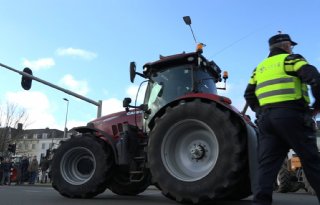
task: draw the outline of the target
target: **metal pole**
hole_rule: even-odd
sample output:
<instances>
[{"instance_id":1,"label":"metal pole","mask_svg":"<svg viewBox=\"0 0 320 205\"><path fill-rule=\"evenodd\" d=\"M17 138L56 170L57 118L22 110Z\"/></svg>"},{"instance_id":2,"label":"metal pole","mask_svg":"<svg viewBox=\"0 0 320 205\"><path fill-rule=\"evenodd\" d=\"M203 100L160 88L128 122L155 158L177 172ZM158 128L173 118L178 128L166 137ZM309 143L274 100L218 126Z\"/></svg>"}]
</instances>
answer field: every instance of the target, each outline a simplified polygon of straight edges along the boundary
<instances>
[{"instance_id":1,"label":"metal pole","mask_svg":"<svg viewBox=\"0 0 320 205\"><path fill-rule=\"evenodd\" d=\"M71 91L58 86L51 83L43 80L34 76L21 71L20 71L8 66L1 63L0 62L0 66L12 71L18 73L23 76L27 77L39 82L56 89L66 93L80 99L95 105L98 107L98 112L97 117L101 117L102 103L102 101L97 102L91 99L90 99L78 94Z\"/></svg>"},{"instance_id":2,"label":"metal pole","mask_svg":"<svg viewBox=\"0 0 320 205\"><path fill-rule=\"evenodd\" d=\"M102 113L102 101L101 100L97 101L99 102L97 113L97 117L101 117Z\"/></svg>"},{"instance_id":3,"label":"metal pole","mask_svg":"<svg viewBox=\"0 0 320 205\"><path fill-rule=\"evenodd\" d=\"M69 100L67 98L63 98L63 101L64 99L67 103L67 106L65 119L64 134L64 138L68 137L67 136L67 120L68 114Z\"/></svg>"}]
</instances>

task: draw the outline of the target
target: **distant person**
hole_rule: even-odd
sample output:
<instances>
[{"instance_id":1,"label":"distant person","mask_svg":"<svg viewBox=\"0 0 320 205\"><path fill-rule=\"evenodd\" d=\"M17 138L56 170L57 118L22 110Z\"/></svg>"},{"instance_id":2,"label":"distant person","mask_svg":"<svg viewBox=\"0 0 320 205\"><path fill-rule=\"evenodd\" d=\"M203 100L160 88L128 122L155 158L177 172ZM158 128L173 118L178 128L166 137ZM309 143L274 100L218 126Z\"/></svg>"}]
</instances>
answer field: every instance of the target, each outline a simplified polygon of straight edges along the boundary
<instances>
[{"instance_id":1,"label":"distant person","mask_svg":"<svg viewBox=\"0 0 320 205\"><path fill-rule=\"evenodd\" d=\"M22 177L21 174L21 160L19 161L18 159L13 165L14 168L16 172L16 185L19 185L20 183L20 178Z\"/></svg>"},{"instance_id":2,"label":"distant person","mask_svg":"<svg viewBox=\"0 0 320 205\"><path fill-rule=\"evenodd\" d=\"M0 157L0 185L3 185L1 183L3 176L3 166L4 158L2 157Z\"/></svg>"},{"instance_id":3,"label":"distant person","mask_svg":"<svg viewBox=\"0 0 320 205\"><path fill-rule=\"evenodd\" d=\"M1 185L11 185L10 176L11 168L13 168L12 164L9 158L5 158L5 160L2 164L3 173L1 181Z\"/></svg>"},{"instance_id":4,"label":"distant person","mask_svg":"<svg viewBox=\"0 0 320 205\"><path fill-rule=\"evenodd\" d=\"M24 155L22 158L20 165L20 173L21 171L20 177L17 183L20 184L24 184L25 181L28 180L29 176L28 178L29 173L28 175L29 160L28 157Z\"/></svg>"},{"instance_id":5,"label":"distant person","mask_svg":"<svg viewBox=\"0 0 320 205\"><path fill-rule=\"evenodd\" d=\"M45 183L47 182L47 178L46 173L49 167L49 160L45 157L43 157L40 163L41 173L41 178L40 183Z\"/></svg>"},{"instance_id":6,"label":"distant person","mask_svg":"<svg viewBox=\"0 0 320 205\"><path fill-rule=\"evenodd\" d=\"M31 161L28 168L29 174L29 184L35 184L36 179L37 177L39 166L39 164L36 156L34 156Z\"/></svg>"}]
</instances>

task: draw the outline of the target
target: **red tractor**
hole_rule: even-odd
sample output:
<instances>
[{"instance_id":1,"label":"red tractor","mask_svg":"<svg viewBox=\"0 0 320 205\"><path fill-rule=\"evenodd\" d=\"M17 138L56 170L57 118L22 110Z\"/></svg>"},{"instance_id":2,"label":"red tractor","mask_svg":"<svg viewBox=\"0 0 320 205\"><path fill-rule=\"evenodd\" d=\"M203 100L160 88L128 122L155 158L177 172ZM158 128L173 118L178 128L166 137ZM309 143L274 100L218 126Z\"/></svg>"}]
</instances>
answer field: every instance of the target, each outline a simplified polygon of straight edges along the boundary
<instances>
[{"instance_id":1,"label":"red tractor","mask_svg":"<svg viewBox=\"0 0 320 205\"><path fill-rule=\"evenodd\" d=\"M221 71L215 62L207 60L202 54L202 48L198 48L196 52L186 53L163 57L156 61L143 65L143 73L137 73L133 62L130 66L130 78L133 83L136 74L146 79L148 85L145 93L144 104L137 106L130 105L131 99L125 98L123 102L126 111L105 116L89 122L87 126L74 128L78 134L63 142L55 152L53 157L52 172L53 186L61 195L72 198L91 198L109 189L114 193L121 195L136 195L143 192L151 184L160 189L165 196L178 202L198 204L204 202L215 200L237 200L245 198L251 194L251 187L255 185L254 167L256 166L256 136L255 127L246 116L232 106L230 99L218 95L216 84L228 76L221 76Z\"/></svg>"},{"instance_id":2,"label":"red tractor","mask_svg":"<svg viewBox=\"0 0 320 205\"><path fill-rule=\"evenodd\" d=\"M255 149L250 144L255 144L255 130L250 121L231 105L231 100L225 97L217 95L216 83L221 81L221 72L218 66L212 61L208 61L199 51L164 57L155 62L144 64L143 73L135 72L135 65L131 63L131 82L137 74L147 79L148 83L145 95L144 104L138 107L129 105L131 100L127 98L123 101L126 111L105 116L88 123L87 126L74 128L79 134L62 143L54 154L52 168L53 187L64 196L74 198L88 198L93 197L103 192L108 188L114 193L122 195L136 195L144 191L151 183L157 186L165 196L180 202L186 202L199 203L204 201L220 199L241 199L247 197L251 192L249 162L255 162L250 157Z\"/></svg>"}]
</instances>

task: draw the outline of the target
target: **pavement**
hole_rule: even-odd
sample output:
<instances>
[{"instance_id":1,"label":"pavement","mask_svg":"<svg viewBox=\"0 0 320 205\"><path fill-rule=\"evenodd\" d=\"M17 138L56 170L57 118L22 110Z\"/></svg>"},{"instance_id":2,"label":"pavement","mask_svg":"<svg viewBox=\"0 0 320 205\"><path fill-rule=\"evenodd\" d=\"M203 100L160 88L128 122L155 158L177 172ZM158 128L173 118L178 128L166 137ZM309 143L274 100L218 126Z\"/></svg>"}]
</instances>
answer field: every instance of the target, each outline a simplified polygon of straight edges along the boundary
<instances>
[{"instance_id":1,"label":"pavement","mask_svg":"<svg viewBox=\"0 0 320 205\"><path fill-rule=\"evenodd\" d=\"M0 185L1 186L50 186L51 188L52 184L50 183L40 183L30 184L27 182L26 182L22 184L17 184L14 182L13 182L9 185Z\"/></svg>"}]
</instances>

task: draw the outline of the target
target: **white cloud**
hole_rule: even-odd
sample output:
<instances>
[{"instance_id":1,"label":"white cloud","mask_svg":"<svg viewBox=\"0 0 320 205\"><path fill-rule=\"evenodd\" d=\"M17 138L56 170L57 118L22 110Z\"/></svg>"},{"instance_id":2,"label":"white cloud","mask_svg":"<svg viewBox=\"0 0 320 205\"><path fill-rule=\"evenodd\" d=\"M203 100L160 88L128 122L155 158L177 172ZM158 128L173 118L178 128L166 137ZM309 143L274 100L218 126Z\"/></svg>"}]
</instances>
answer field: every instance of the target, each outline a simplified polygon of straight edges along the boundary
<instances>
[{"instance_id":1,"label":"white cloud","mask_svg":"<svg viewBox=\"0 0 320 205\"><path fill-rule=\"evenodd\" d=\"M81 49L71 48L72 47L68 48L60 48L56 51L58 55L63 56L73 56L82 58L86 60L91 60L97 57L97 54L93 52L89 51L88 51Z\"/></svg>"},{"instance_id":2,"label":"white cloud","mask_svg":"<svg viewBox=\"0 0 320 205\"><path fill-rule=\"evenodd\" d=\"M114 98L109 98L111 99L104 100L102 106L102 115L106 115L114 113L121 111L124 111L124 109L122 105L122 100L121 100Z\"/></svg>"},{"instance_id":3,"label":"white cloud","mask_svg":"<svg viewBox=\"0 0 320 205\"><path fill-rule=\"evenodd\" d=\"M72 120L68 120L67 123L67 129L69 130L75 127L84 126L87 124L87 121L82 121ZM63 130L64 130L64 128L60 129Z\"/></svg>"},{"instance_id":4,"label":"white cloud","mask_svg":"<svg viewBox=\"0 0 320 205\"><path fill-rule=\"evenodd\" d=\"M7 92L5 95L5 102L16 105L21 108L24 108L27 112L28 118L25 129L43 129L48 127L51 129L55 129L64 130L65 121L61 122L57 122L57 121L54 115L54 109L55 105L52 105L46 95L40 92L28 91L21 91L17 92ZM67 122L67 127L69 130L74 127L83 126L87 125L87 121L82 121L70 119Z\"/></svg>"},{"instance_id":5,"label":"white cloud","mask_svg":"<svg viewBox=\"0 0 320 205\"><path fill-rule=\"evenodd\" d=\"M131 98L133 103L134 103L135 100L137 96L136 96L138 92L137 104L138 105L142 104L144 99L145 92L146 90L147 85L146 83L142 85L139 91L139 93L138 93L139 86L135 85L131 85L127 88L126 93L128 96L129 97Z\"/></svg>"},{"instance_id":6,"label":"white cloud","mask_svg":"<svg viewBox=\"0 0 320 205\"><path fill-rule=\"evenodd\" d=\"M76 93L80 94L81 95L86 95L89 91L89 89L87 81L81 80L77 80L70 74L66 74L60 81L60 83L67 87L67 89L69 89Z\"/></svg>"},{"instance_id":7,"label":"white cloud","mask_svg":"<svg viewBox=\"0 0 320 205\"><path fill-rule=\"evenodd\" d=\"M123 107L123 99L111 98L109 99L103 100L102 111L102 115L112 114L113 113L126 110ZM132 100L131 106L135 104L136 95L139 87L135 85L131 85L127 88L126 93L128 95L124 97L130 97ZM140 89L137 102L137 106L143 103L144 95L146 88L147 84L144 84ZM108 93L110 92L106 91L104 91Z\"/></svg>"},{"instance_id":8,"label":"white cloud","mask_svg":"<svg viewBox=\"0 0 320 205\"><path fill-rule=\"evenodd\" d=\"M58 128L57 124L54 117L53 116L50 111L50 103L46 95L43 94L43 93L31 91L20 91L18 92L10 92L6 93L5 97L7 102L14 104L22 108L25 108L27 112L28 116L27 125L26 129L39 129L48 127L51 128Z\"/></svg>"},{"instance_id":9,"label":"white cloud","mask_svg":"<svg viewBox=\"0 0 320 205\"><path fill-rule=\"evenodd\" d=\"M55 65L55 61L51 58L42 58L37 60L31 61L27 59L23 59L23 66L28 67L33 70L47 69L50 68Z\"/></svg>"}]
</instances>

